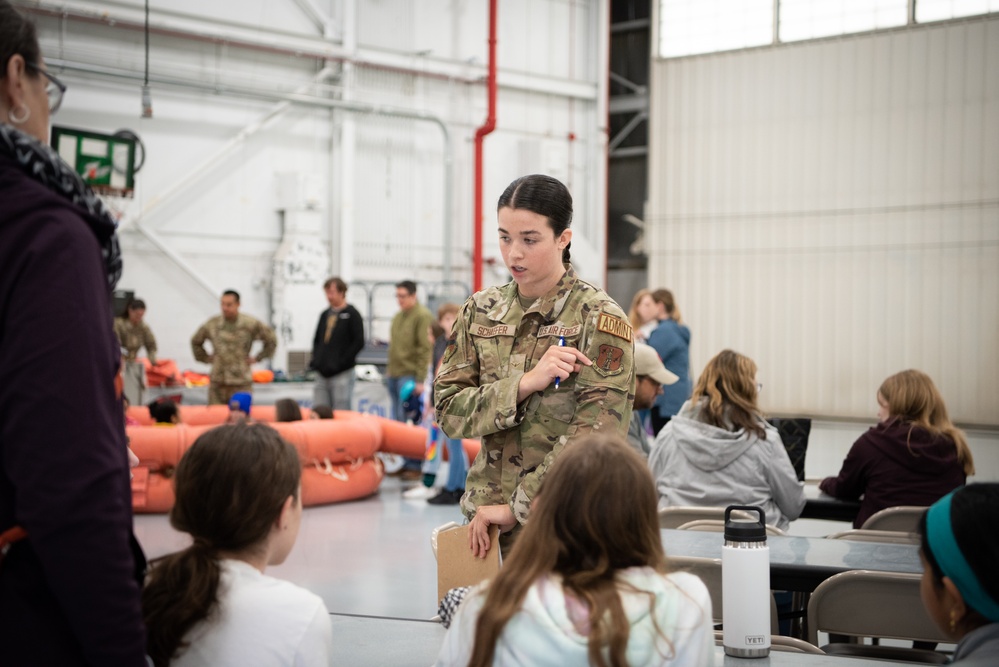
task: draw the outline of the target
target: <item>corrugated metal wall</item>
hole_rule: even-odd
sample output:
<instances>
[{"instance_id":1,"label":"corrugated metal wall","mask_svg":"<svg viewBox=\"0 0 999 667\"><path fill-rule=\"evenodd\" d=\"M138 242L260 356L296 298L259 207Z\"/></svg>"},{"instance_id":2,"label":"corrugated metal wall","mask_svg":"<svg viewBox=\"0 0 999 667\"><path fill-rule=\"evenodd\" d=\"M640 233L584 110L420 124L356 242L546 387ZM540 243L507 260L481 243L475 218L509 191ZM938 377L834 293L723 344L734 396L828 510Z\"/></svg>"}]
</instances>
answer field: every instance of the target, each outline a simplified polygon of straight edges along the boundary
<instances>
[{"instance_id":1,"label":"corrugated metal wall","mask_svg":"<svg viewBox=\"0 0 999 667\"><path fill-rule=\"evenodd\" d=\"M764 408L772 412L868 418L876 411L875 392L885 376L917 366L935 378L956 421L999 426L999 16L743 51L653 62L648 220L651 285L671 288L692 331L692 368L695 378L711 355L728 346L752 356L760 367Z\"/></svg>"}]
</instances>

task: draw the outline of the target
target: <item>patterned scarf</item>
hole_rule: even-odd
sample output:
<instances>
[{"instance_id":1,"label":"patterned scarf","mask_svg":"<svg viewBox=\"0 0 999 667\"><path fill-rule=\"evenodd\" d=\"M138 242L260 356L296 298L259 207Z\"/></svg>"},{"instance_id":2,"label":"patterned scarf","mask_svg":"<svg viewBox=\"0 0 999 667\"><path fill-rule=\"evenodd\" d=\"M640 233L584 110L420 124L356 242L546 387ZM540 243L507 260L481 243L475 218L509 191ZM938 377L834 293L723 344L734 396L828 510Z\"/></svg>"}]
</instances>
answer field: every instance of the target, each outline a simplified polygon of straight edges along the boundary
<instances>
[{"instance_id":1,"label":"patterned scarf","mask_svg":"<svg viewBox=\"0 0 999 667\"><path fill-rule=\"evenodd\" d=\"M80 210L81 216L95 234L101 246L109 292L113 291L121 275L122 261L116 229L117 224L101 200L76 172L65 163L51 147L24 133L6 124L0 123L0 155L8 157L20 166L24 173L75 205Z\"/></svg>"}]
</instances>

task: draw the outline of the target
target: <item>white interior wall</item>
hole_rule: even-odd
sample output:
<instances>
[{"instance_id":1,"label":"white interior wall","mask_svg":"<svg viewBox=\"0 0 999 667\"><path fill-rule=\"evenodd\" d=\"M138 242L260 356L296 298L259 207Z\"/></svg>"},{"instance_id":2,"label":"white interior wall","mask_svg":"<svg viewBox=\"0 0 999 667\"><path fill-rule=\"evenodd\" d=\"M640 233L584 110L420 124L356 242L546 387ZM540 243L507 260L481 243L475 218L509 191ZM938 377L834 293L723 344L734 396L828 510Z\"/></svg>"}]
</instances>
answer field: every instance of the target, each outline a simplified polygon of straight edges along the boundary
<instances>
[{"instance_id":1,"label":"white interior wall","mask_svg":"<svg viewBox=\"0 0 999 667\"><path fill-rule=\"evenodd\" d=\"M451 278L470 284L472 225L472 135L486 117L487 2L322 0L312 3L329 16L328 39L294 0L203 3L187 0L151 7L150 65L154 118L139 118L143 49L141 1L69 1L22 3L35 19L46 58L70 65L53 68L70 87L55 123L105 132L129 127L143 138L149 159L137 179L135 199L125 205L121 228L125 268L120 288L132 289L148 303L147 320L158 337L161 357L174 358L181 368L206 369L193 361L188 340L202 321L218 312L218 292L229 287L241 291L244 311L269 321L271 260L282 236L276 174L297 171L320 176L328 192L323 242L329 244L334 268L355 284L412 278L430 284L443 280L444 213L451 214ZM496 259L493 204L504 187L521 172L560 168L576 196L577 231L597 250L601 265L586 267L592 277L602 277L604 184L591 164L604 159L605 137L596 102L604 73L598 70L593 44L607 31L606 16L589 0L506 0L499 5L498 64L500 81L497 130L485 140L484 249ZM451 154L446 153L440 128L429 122L292 105L257 132L254 126L276 108L277 102L234 93L232 87L274 95L298 92L438 116L451 132ZM229 151L175 198L159 203L191 169L218 154L248 128L253 134ZM352 58L330 63L339 76L320 88L307 86L323 63L287 52L298 50ZM138 224L153 233L191 268L194 278L139 232ZM219 94L166 84L164 78L219 86ZM313 299L298 306L316 317L326 302L317 283ZM448 202L444 191L445 158L452 160L453 192ZM389 318L396 307L390 288L376 304ZM200 40L158 34L156 28L196 32ZM506 281L505 271L486 269L485 285ZM363 288L349 293L364 314L367 309ZM106 70L129 74L132 79L109 76ZM284 368L283 349L274 364Z\"/></svg>"},{"instance_id":2,"label":"white interior wall","mask_svg":"<svg viewBox=\"0 0 999 667\"><path fill-rule=\"evenodd\" d=\"M999 129L999 17L992 16L869 34L653 62L652 75L649 202L647 211L650 284L672 288L693 335L691 357L695 377L709 358L727 346L754 357L760 368L766 406L771 412L869 420L876 390L885 377L904 368L919 367L936 379L955 421L995 428L999 421Z\"/></svg>"},{"instance_id":3,"label":"white interior wall","mask_svg":"<svg viewBox=\"0 0 999 667\"><path fill-rule=\"evenodd\" d=\"M805 460L805 469L806 479L817 480L837 474L847 453L854 442L877 421L873 409L870 418L862 421L842 420L837 421L825 420L813 420ZM965 432L975 463L976 473L970 481L979 482L999 482L999 438L994 430L970 428Z\"/></svg>"}]
</instances>

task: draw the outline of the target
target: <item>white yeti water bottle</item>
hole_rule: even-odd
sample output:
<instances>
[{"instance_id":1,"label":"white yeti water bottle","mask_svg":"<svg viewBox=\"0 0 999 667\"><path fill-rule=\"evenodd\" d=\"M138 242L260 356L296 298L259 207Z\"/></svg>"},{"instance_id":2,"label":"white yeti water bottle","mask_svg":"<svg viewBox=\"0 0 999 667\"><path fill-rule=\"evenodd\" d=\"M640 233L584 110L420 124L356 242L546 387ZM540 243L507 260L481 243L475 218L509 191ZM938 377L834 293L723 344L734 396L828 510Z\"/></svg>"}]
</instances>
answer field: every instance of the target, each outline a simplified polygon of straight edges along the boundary
<instances>
[{"instance_id":1,"label":"white yeti water bottle","mask_svg":"<svg viewBox=\"0 0 999 667\"><path fill-rule=\"evenodd\" d=\"M725 510L724 546L722 551L723 607L723 644L725 654L742 658L767 657L770 649L770 574L769 551L766 540L765 512L760 508L751 506L730 506ZM732 519L730 515L733 510L744 510L758 513L759 521Z\"/></svg>"}]
</instances>

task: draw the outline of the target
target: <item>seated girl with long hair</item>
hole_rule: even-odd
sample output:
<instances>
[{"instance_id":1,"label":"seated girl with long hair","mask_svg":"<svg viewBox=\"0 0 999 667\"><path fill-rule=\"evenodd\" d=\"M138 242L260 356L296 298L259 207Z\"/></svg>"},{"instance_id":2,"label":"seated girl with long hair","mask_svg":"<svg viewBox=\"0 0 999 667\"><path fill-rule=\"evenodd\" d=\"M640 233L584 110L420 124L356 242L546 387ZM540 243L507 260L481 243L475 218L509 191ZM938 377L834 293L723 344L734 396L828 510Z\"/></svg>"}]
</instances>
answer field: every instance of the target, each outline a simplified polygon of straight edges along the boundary
<instances>
[{"instance_id":1,"label":"seated girl with long hair","mask_svg":"<svg viewBox=\"0 0 999 667\"><path fill-rule=\"evenodd\" d=\"M589 436L566 448L543 481L522 534L494 581L469 593L459 608L446 637L437 666L537 665L575 666L675 665L710 666L715 661L710 597L702 581L689 573L670 572L661 541L654 486L644 460L617 436Z\"/></svg>"},{"instance_id":2,"label":"seated girl with long hair","mask_svg":"<svg viewBox=\"0 0 999 667\"><path fill-rule=\"evenodd\" d=\"M996 664L999 656L999 571L995 568L999 557L999 533L994 529L999 523L999 483L971 484L950 493L930 507L921 521L919 531L922 535L920 555L924 567L921 594L924 605L936 624L958 644L951 664L963 667L990 667Z\"/></svg>"},{"instance_id":3,"label":"seated girl with long hair","mask_svg":"<svg viewBox=\"0 0 999 667\"><path fill-rule=\"evenodd\" d=\"M966 476L974 474L973 458L963 432L951 422L943 399L930 377L919 370L906 370L891 376L883 382L877 393L879 424L865 432L852 446L837 477L825 478L820 484L821 491L838 498L852 500L863 498L853 526L860 527L873 514L885 508L902 505L927 506L966 482Z\"/></svg>"},{"instance_id":4,"label":"seated girl with long hair","mask_svg":"<svg viewBox=\"0 0 999 667\"><path fill-rule=\"evenodd\" d=\"M154 561L142 597L148 652L157 667L181 667L227 665L330 665L332 635L327 608L320 598L307 590L264 574L265 567L282 563L291 551L298 533L302 514L300 486L301 465L296 449L263 423L221 426L202 434L180 460L175 473L176 501L169 518L173 527L194 537L191 547Z\"/></svg>"},{"instance_id":5,"label":"seated girl with long hair","mask_svg":"<svg viewBox=\"0 0 999 667\"><path fill-rule=\"evenodd\" d=\"M764 509L767 523L784 529L799 516L805 505L804 493L777 430L765 421L758 407L760 386L756 379L757 367L752 359L731 350L723 350L708 362L695 387L691 398L657 436L649 458L649 465L655 478L661 506L725 507L733 504L758 506Z\"/></svg>"}]
</instances>

